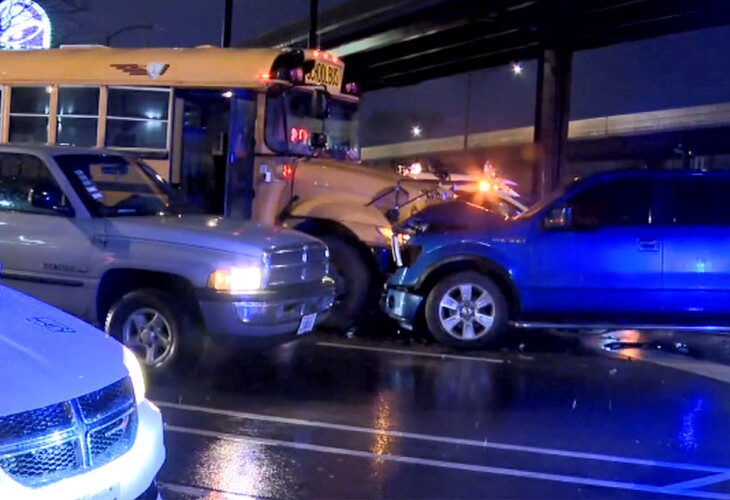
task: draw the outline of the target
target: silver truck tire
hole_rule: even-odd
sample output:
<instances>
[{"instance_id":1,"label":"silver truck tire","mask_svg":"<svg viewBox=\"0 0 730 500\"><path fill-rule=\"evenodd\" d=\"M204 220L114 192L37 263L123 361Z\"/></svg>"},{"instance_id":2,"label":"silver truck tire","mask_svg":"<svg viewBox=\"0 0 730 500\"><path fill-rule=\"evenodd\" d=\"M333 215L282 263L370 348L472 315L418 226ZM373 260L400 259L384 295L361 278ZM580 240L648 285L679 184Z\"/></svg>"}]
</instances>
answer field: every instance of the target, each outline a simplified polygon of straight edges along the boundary
<instances>
[{"instance_id":1,"label":"silver truck tire","mask_svg":"<svg viewBox=\"0 0 730 500\"><path fill-rule=\"evenodd\" d=\"M186 309L174 296L157 289L141 289L128 293L121 298L110 308L105 321L105 331L132 350L149 373L166 372L170 369L186 365L190 367L190 361L199 356L202 350L202 336L196 332L195 325Z\"/></svg>"}]
</instances>

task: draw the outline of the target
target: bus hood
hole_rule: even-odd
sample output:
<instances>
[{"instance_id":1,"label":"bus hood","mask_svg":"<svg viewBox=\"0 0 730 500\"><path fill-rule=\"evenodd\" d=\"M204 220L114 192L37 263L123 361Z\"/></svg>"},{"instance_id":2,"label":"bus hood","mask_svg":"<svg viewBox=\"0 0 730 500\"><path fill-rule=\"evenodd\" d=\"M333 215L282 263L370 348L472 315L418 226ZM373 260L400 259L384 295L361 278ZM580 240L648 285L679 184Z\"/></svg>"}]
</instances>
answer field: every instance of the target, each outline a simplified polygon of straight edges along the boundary
<instances>
[{"instance_id":1,"label":"bus hood","mask_svg":"<svg viewBox=\"0 0 730 500\"><path fill-rule=\"evenodd\" d=\"M88 324L61 311L0 284L0 317L4 321L0 331L0 384L3 396L0 400L0 416L31 410L68 400L92 392L115 382L127 376L128 372L123 363L123 347L115 340Z\"/></svg>"},{"instance_id":2,"label":"bus hood","mask_svg":"<svg viewBox=\"0 0 730 500\"><path fill-rule=\"evenodd\" d=\"M390 194L398 184L407 193L408 199L404 194L398 199L399 203L415 198L425 191L432 191L439 188L439 180L422 180L408 179L394 172L374 167L323 158L316 158L299 162L296 167L295 180L295 188L298 193L313 190L321 194L336 194L340 196L346 196L365 204L373 204L384 211L395 206L395 196ZM440 191L449 191L449 189L442 186ZM305 194L304 199L310 197Z\"/></svg>"},{"instance_id":3,"label":"bus hood","mask_svg":"<svg viewBox=\"0 0 730 500\"><path fill-rule=\"evenodd\" d=\"M295 231L253 222L210 216L183 215L179 216L161 216L114 218L107 218L107 235L111 238L118 238L188 246L233 253L259 258L264 249L275 246L286 246L318 241L316 239Z\"/></svg>"}]
</instances>

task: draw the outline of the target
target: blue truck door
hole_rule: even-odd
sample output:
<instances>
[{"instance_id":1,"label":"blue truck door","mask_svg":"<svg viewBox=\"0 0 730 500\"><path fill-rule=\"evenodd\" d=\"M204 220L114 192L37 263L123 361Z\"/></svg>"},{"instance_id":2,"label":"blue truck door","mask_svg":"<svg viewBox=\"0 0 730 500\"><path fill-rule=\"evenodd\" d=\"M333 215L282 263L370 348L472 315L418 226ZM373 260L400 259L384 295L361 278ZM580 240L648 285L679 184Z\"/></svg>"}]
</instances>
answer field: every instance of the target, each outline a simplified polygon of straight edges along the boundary
<instances>
[{"instance_id":1,"label":"blue truck door","mask_svg":"<svg viewBox=\"0 0 730 500\"><path fill-rule=\"evenodd\" d=\"M687 320L687 314L708 317L730 316L730 177L726 174L699 174L695 175L672 176L662 182L661 197L661 222L664 234L664 273L665 309L667 313L680 315Z\"/></svg>"},{"instance_id":2,"label":"blue truck door","mask_svg":"<svg viewBox=\"0 0 730 500\"><path fill-rule=\"evenodd\" d=\"M544 227L535 230L541 232L533 241L534 262L529 299L525 305L526 313L530 312L598 316L623 313L629 314L655 312L661 310L662 284L662 253L663 247L658 228L652 225L652 181L647 178L623 177L591 184L558 203L569 210L571 222L567 227L549 229Z\"/></svg>"}]
</instances>

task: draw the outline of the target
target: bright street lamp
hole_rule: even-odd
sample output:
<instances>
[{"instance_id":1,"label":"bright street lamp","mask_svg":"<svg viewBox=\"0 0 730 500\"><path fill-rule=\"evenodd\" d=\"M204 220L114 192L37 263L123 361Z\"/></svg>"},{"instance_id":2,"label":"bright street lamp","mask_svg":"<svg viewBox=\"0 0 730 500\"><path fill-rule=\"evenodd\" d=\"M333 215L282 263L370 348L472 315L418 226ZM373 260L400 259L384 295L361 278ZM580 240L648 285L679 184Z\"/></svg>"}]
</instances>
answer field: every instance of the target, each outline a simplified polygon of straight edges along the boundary
<instances>
[{"instance_id":1,"label":"bright street lamp","mask_svg":"<svg viewBox=\"0 0 730 500\"><path fill-rule=\"evenodd\" d=\"M421 137L422 133L422 128L418 125L416 125L411 128L411 133L414 138L416 138Z\"/></svg>"},{"instance_id":2,"label":"bright street lamp","mask_svg":"<svg viewBox=\"0 0 730 500\"><path fill-rule=\"evenodd\" d=\"M518 76L522 74L524 70L524 69L521 63L517 62L511 65L511 69L513 73L513 74Z\"/></svg>"}]
</instances>

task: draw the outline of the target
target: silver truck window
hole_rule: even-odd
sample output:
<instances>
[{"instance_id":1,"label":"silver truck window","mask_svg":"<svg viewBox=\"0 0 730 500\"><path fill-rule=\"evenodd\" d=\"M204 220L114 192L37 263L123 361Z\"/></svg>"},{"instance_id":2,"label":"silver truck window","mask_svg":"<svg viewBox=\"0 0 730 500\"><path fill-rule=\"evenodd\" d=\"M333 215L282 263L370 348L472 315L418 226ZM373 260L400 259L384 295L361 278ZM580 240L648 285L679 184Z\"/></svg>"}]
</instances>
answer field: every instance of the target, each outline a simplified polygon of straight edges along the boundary
<instances>
[{"instance_id":1,"label":"silver truck window","mask_svg":"<svg viewBox=\"0 0 730 500\"><path fill-rule=\"evenodd\" d=\"M54 211L37 207L31 203L31 192L35 189L42 188L47 189L51 187L60 192L60 188L45 163L37 157L32 155L15 153L0 153L0 211L12 211L53 215ZM69 204L64 197L64 205Z\"/></svg>"},{"instance_id":2,"label":"silver truck window","mask_svg":"<svg viewBox=\"0 0 730 500\"><path fill-rule=\"evenodd\" d=\"M174 202L172 194L162 179L158 177L132 157L88 154L64 154L55 156L56 162L92 215L99 217L138 216L160 215L170 211Z\"/></svg>"}]
</instances>

